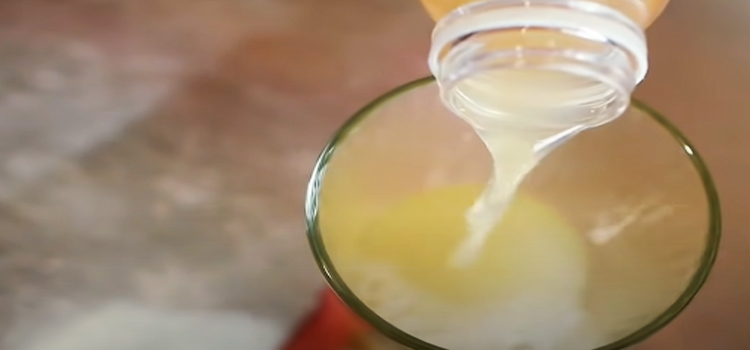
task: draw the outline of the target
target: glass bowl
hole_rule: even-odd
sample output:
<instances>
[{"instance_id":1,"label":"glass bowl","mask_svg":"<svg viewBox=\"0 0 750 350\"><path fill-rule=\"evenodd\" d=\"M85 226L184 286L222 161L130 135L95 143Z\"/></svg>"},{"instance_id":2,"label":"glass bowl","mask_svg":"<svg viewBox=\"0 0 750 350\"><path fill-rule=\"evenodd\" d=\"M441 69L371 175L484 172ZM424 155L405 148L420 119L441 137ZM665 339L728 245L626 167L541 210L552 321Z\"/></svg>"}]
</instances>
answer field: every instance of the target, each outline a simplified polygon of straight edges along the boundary
<instances>
[{"instance_id":1,"label":"glass bowl","mask_svg":"<svg viewBox=\"0 0 750 350\"><path fill-rule=\"evenodd\" d=\"M584 132L546 157L522 183L519 194L528 193L546 204L573 226L587 257L582 307L596 329L595 336L568 334L579 345L550 344L556 349L620 349L640 342L672 321L690 302L706 280L717 255L720 235L720 213L717 193L705 164L685 137L661 115L636 100L626 114L611 123ZM306 207L309 241L320 269L335 292L354 311L381 332L400 343L416 350L503 349L500 344L518 331L509 329L511 323L491 322L479 315L485 306L443 308L420 320L416 315L439 299L421 297L425 292L404 279L398 287L387 278L403 275L397 267L365 263L357 249L364 249L363 232L380 215L411 196L455 185L484 185L490 175L491 162L487 151L468 125L445 109L439 100L438 87L432 78L424 78L397 88L364 107L342 126L321 154L309 184ZM418 254L435 242L428 237L421 240L405 238L392 246L395 251ZM387 269L390 277L375 277ZM423 266L423 273L435 272ZM460 278L449 282L462 284ZM468 291L473 286L460 285Z\"/></svg>"}]
</instances>

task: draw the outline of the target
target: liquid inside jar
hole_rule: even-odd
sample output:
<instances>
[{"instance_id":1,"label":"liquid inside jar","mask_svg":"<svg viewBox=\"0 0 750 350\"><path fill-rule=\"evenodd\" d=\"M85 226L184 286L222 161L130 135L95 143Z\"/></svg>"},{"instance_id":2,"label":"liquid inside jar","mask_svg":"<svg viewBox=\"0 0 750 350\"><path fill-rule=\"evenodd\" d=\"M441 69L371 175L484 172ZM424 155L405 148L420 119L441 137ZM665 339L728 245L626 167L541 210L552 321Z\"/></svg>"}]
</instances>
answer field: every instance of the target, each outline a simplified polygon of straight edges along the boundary
<instances>
[{"instance_id":1,"label":"liquid inside jar","mask_svg":"<svg viewBox=\"0 0 750 350\"><path fill-rule=\"evenodd\" d=\"M372 110L338 142L325 169L318 205L319 227L327 254L341 280L358 300L387 323L423 341L449 350L570 350L593 349L615 342L649 324L672 304L692 280L706 246L704 225L707 213L699 179L680 146L641 110L629 110L627 118L567 138L559 147L555 143L565 129L550 119L549 133L527 133L528 139L489 139L444 108L433 84L395 97ZM483 173L493 179L499 168L490 155L493 146L505 153L502 165L514 164L521 175L517 183L501 182L512 200L496 202L503 208L494 212L477 246L468 244L476 234L466 218L488 192ZM539 161L534 158L547 146L555 149ZM509 118L522 124L521 113L509 113ZM470 252L461 259L461 249Z\"/></svg>"}]
</instances>

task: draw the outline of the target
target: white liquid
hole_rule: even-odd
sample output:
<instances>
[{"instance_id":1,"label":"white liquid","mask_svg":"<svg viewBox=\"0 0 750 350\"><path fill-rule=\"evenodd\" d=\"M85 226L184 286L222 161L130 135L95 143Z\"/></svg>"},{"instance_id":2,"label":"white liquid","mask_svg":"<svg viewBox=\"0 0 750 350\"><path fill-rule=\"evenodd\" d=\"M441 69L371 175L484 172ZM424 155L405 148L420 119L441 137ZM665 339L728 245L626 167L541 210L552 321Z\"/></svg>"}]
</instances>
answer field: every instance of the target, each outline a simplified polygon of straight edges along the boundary
<instances>
[{"instance_id":1,"label":"white liquid","mask_svg":"<svg viewBox=\"0 0 750 350\"><path fill-rule=\"evenodd\" d=\"M566 74L549 71L518 71L489 73L463 82L455 93L471 97L459 105L449 105L452 109L473 126L479 136L486 145L493 162L493 172L485 190L466 214L470 234L456 252L452 263L458 267L467 266L474 261L491 231L497 225L524 178L538 163L547 154L581 131L606 121L604 112L614 92L601 85Z\"/></svg>"}]
</instances>

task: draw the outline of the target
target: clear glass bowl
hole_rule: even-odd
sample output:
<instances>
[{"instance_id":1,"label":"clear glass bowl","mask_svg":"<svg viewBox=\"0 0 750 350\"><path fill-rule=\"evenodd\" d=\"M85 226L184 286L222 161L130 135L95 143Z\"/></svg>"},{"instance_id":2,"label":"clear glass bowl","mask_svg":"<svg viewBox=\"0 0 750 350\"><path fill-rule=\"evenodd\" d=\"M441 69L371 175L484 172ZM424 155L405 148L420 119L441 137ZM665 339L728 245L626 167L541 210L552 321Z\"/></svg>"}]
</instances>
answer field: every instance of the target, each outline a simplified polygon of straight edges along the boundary
<instances>
[{"instance_id":1,"label":"clear glass bowl","mask_svg":"<svg viewBox=\"0 0 750 350\"><path fill-rule=\"evenodd\" d=\"M588 254L595 262L589 264L586 309L606 331L591 349L620 349L644 340L674 319L689 303L704 283L715 260L720 239L720 214L718 197L706 166L685 137L662 116L637 100L625 115L611 123L585 132L549 155L524 181L519 193L532 193L571 222L585 240ZM309 186L306 209L309 241L320 268L332 287L348 306L385 335L412 349L444 349L455 343L472 350L468 342L475 335L456 329L428 329L394 318L393 313L371 303L370 286L352 280L356 274L378 273L346 257L336 241L354 237L375 217L401 200L427 190L462 184L484 184L490 175L490 159L482 144L467 125L444 108L439 100L437 86L432 78L425 78L402 86L377 99L353 116L335 135L320 156ZM435 333L455 332L455 342L442 342ZM420 245L404 241L414 253L419 255ZM497 337L504 337L502 325L497 324ZM446 320L457 315L443 314ZM393 302L400 297L396 291Z\"/></svg>"}]
</instances>

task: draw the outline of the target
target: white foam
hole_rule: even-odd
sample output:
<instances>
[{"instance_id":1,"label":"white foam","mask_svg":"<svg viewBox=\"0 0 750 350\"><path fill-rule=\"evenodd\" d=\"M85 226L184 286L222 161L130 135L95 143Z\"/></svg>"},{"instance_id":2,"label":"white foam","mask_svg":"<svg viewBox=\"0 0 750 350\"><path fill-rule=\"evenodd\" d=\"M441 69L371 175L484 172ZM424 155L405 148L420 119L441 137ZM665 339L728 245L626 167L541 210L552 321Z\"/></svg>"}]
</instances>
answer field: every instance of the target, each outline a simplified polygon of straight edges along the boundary
<instances>
[{"instance_id":1,"label":"white foam","mask_svg":"<svg viewBox=\"0 0 750 350\"><path fill-rule=\"evenodd\" d=\"M383 265L374 264L359 267L356 275L350 276L351 287L361 300L379 315L394 326L420 339L441 347L453 350L575 350L594 348L600 343L601 335L593 328L580 297L580 288L565 288L562 292L538 291L519 295L509 300L499 301L495 304L473 307L452 304L425 293L403 281L394 270Z\"/></svg>"}]
</instances>

